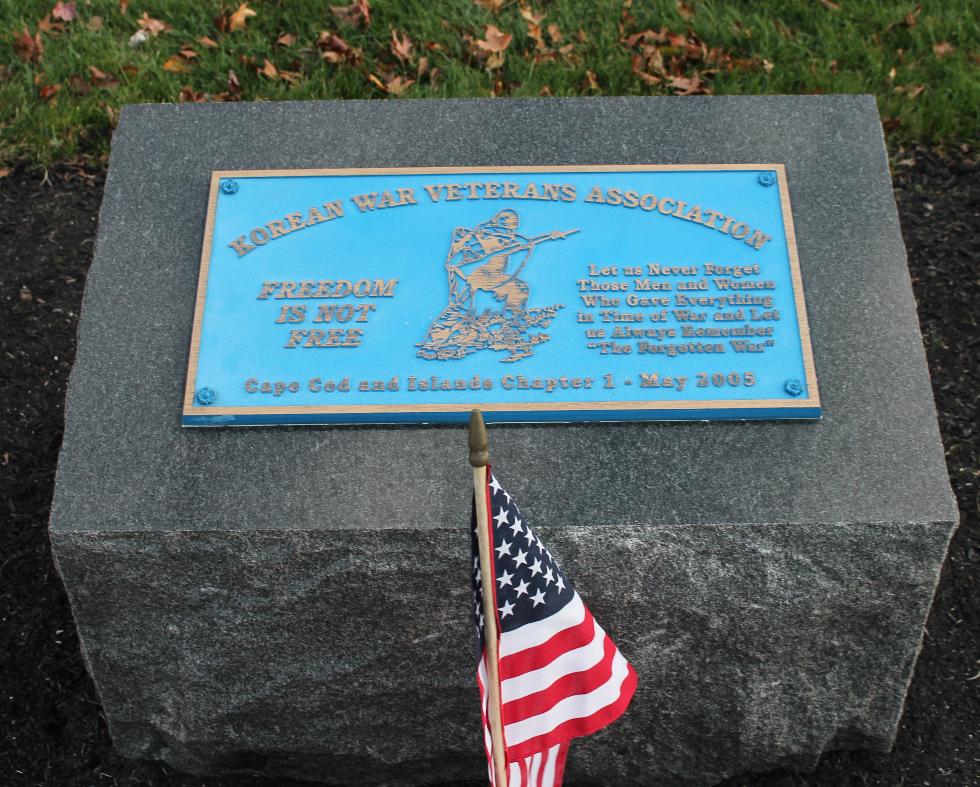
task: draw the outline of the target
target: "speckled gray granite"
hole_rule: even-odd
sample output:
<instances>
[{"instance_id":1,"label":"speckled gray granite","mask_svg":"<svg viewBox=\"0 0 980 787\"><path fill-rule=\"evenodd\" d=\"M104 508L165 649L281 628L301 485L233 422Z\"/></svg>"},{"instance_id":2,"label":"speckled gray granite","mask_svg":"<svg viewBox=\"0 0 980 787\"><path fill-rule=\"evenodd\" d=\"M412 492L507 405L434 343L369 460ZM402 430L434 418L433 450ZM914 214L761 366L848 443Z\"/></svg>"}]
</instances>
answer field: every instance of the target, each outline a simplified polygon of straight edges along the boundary
<instances>
[{"instance_id":1,"label":"speckled gray granite","mask_svg":"<svg viewBox=\"0 0 980 787\"><path fill-rule=\"evenodd\" d=\"M620 723L573 746L568 779L618 785L710 785L731 774L780 766L808 768L826 748L890 748L956 512L948 485L876 108L871 97L817 97L426 101L142 106L125 108L115 135L96 251L85 298L50 527L52 542L116 745L125 756L157 758L198 774L248 770L349 784L411 784L481 778L483 770L468 614L468 468L462 427L181 429L179 415L211 169L372 166L786 162L825 417L818 423L704 423L493 427L491 445L497 471L640 675L636 699Z\"/></svg>"}]
</instances>

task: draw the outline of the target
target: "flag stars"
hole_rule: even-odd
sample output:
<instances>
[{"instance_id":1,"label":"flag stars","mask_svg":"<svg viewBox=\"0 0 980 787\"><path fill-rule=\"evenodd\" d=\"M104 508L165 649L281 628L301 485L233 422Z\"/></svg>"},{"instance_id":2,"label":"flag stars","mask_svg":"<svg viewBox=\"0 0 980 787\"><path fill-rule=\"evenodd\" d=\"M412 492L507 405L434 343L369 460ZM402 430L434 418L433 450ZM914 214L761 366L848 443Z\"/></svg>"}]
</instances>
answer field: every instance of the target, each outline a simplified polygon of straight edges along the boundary
<instances>
[{"instance_id":1,"label":"flag stars","mask_svg":"<svg viewBox=\"0 0 980 787\"><path fill-rule=\"evenodd\" d=\"M566 590L571 594L572 589L563 575L559 562L524 519L515 502L492 475L488 480L490 527L491 566L486 573L478 556L474 553L473 564L476 608L475 620L483 617L482 594L492 588L498 596L493 603L503 605L493 610L502 630L509 631L544 619L567 601ZM490 620L484 619L479 633L481 637ZM475 552L478 545L474 540L473 547Z\"/></svg>"}]
</instances>

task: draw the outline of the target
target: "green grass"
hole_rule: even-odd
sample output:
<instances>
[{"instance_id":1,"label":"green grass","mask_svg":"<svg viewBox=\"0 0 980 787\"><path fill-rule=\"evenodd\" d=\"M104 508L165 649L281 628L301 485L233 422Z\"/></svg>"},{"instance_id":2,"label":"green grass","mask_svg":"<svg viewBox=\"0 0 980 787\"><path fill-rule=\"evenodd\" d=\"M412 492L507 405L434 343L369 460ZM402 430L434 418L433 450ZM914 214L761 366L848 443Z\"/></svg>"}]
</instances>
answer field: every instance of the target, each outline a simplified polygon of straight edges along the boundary
<instances>
[{"instance_id":1,"label":"green grass","mask_svg":"<svg viewBox=\"0 0 980 787\"><path fill-rule=\"evenodd\" d=\"M781 0L770 2L688 2L680 7L672 0L622 2L579 0L533 1L532 8L542 14L543 49L536 50L518 2L506 0L497 14L469 0L375 0L369 26L355 28L334 18L327 3L299 0L249 3L256 12L242 29L221 32L216 21L232 14L240 3L194 0L134 0L125 14L114 0L77 0L78 16L60 31L41 32L44 50L39 62L26 61L14 42L25 26L32 36L55 5L53 0L0 0L0 164L24 160L40 166L67 160L101 161L107 153L111 129L119 107L127 103L190 100L278 100L386 97L391 79L411 80L402 97L672 94L688 90L691 84L668 78L697 76L704 90L717 94L875 93L893 147L904 144L973 144L980 132L980 26L974 0L938 0L916 3L843 0L826 5L818 0ZM475 57L473 41L484 38L488 23L513 36L501 64ZM362 54L356 62L326 63L316 42L322 31L334 32ZM134 49L128 42L143 11L173 27ZM664 28L712 51L708 56L678 39L627 46L624 39L634 33ZM414 51L406 63L391 51L391 30L410 36ZM163 69L166 61L188 46L198 53L180 74ZM91 65L118 81L107 85L92 79ZM275 79L258 73L267 58L277 70ZM240 89L229 96L229 69L235 72ZM219 44L211 49L196 42L203 35ZM276 44L282 34L295 35L295 43ZM548 35L548 25L557 25L561 41ZM634 55L640 58L638 68L659 82L634 72ZM420 74L419 57L425 57L428 67Z\"/></svg>"}]
</instances>

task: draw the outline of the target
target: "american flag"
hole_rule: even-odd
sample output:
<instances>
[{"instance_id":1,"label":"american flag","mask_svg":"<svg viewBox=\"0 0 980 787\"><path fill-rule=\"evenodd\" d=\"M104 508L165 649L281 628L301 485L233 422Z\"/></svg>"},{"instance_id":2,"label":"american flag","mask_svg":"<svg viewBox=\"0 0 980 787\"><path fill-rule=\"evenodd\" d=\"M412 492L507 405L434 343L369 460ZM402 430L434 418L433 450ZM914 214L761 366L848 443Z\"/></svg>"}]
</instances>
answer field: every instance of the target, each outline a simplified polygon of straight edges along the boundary
<instances>
[{"instance_id":1,"label":"american flag","mask_svg":"<svg viewBox=\"0 0 980 787\"><path fill-rule=\"evenodd\" d=\"M562 571L556 559L533 533L514 501L487 469L488 530L491 547L492 581L499 635L498 659L504 745L508 787L560 787L570 739L598 731L622 715L634 694L637 674L590 613ZM491 784L495 784L492 739L488 722L487 657L482 599L483 583L478 547L475 506L472 519L473 596L479 652L478 681L482 706L483 727Z\"/></svg>"}]
</instances>

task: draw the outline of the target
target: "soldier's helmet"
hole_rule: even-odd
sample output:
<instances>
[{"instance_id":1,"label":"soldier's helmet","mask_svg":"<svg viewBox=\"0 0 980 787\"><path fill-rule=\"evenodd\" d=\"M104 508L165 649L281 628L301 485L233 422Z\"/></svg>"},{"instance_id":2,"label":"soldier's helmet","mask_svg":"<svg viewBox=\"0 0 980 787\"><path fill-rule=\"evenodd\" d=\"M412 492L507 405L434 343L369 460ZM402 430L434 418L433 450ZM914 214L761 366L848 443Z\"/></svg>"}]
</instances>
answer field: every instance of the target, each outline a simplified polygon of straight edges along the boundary
<instances>
[{"instance_id":1,"label":"soldier's helmet","mask_svg":"<svg viewBox=\"0 0 980 787\"><path fill-rule=\"evenodd\" d=\"M491 220L490 225L500 227L512 231L516 230L519 224L519 217L515 210L509 209L503 209L496 214Z\"/></svg>"}]
</instances>

